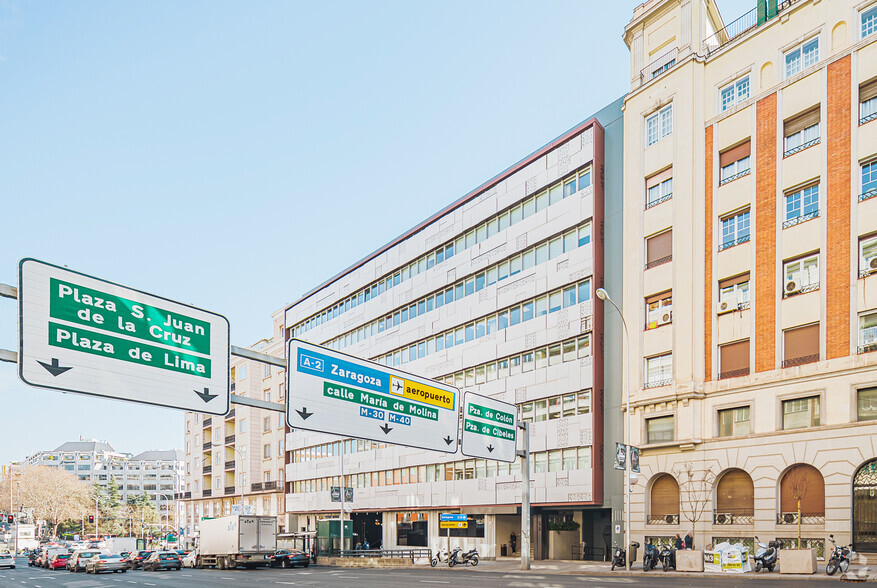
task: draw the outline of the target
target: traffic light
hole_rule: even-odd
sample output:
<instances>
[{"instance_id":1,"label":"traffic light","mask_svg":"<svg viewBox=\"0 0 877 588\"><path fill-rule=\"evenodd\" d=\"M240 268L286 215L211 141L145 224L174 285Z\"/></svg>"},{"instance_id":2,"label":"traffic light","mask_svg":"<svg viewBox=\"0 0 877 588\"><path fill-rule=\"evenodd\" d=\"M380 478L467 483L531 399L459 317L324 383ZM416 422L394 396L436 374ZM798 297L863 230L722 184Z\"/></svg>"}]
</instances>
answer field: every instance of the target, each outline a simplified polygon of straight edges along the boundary
<instances>
[{"instance_id":1,"label":"traffic light","mask_svg":"<svg viewBox=\"0 0 877 588\"><path fill-rule=\"evenodd\" d=\"M94 524L95 520L95 516L93 515L89 515L88 520L89 524Z\"/></svg>"},{"instance_id":2,"label":"traffic light","mask_svg":"<svg viewBox=\"0 0 877 588\"><path fill-rule=\"evenodd\" d=\"M13 524L14 522L14 516L11 514L7 516L7 520L8 524Z\"/></svg>"}]
</instances>

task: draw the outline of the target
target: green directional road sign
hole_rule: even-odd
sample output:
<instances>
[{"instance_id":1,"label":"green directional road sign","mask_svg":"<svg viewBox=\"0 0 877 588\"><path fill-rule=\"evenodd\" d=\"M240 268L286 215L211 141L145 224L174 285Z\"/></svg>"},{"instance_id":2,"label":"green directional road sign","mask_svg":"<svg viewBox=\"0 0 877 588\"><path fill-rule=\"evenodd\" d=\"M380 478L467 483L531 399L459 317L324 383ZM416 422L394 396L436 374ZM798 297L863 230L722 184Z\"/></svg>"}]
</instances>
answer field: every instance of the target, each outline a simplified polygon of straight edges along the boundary
<instances>
[{"instance_id":1,"label":"green directional road sign","mask_svg":"<svg viewBox=\"0 0 877 588\"><path fill-rule=\"evenodd\" d=\"M496 460L510 463L516 461L516 409L513 405L466 391L464 402L463 413L462 454L469 456Z\"/></svg>"},{"instance_id":2,"label":"green directional road sign","mask_svg":"<svg viewBox=\"0 0 877 588\"><path fill-rule=\"evenodd\" d=\"M454 387L292 338L288 343L287 398L287 421L290 427L452 453L456 452L458 444L459 393Z\"/></svg>"},{"instance_id":3,"label":"green directional road sign","mask_svg":"<svg viewBox=\"0 0 877 588\"><path fill-rule=\"evenodd\" d=\"M24 382L34 386L106 397L218 415L226 414L230 406L229 381L229 323L223 316L33 259L20 261L19 289L20 331L19 376Z\"/></svg>"}]
</instances>

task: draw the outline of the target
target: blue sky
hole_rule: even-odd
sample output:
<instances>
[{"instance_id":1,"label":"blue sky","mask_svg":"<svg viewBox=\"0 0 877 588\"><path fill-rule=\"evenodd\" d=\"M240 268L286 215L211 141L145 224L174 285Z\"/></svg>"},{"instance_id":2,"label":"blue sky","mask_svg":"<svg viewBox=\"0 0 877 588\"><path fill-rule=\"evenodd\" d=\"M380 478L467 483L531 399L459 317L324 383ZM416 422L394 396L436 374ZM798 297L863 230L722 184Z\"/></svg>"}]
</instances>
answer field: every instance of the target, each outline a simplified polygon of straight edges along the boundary
<instances>
[{"instance_id":1,"label":"blue sky","mask_svg":"<svg viewBox=\"0 0 877 588\"><path fill-rule=\"evenodd\" d=\"M339 2L77 2L0 0L0 283L16 285L18 259L33 257L223 314L231 321L231 343L244 347L270 334L272 313L621 96L628 88L629 54L621 36L636 4L587 0L532 3L507 0ZM18 381L14 364L0 364L0 404L5 442L0 447L0 464L83 436L107 440L122 452L183 446L182 412L31 388ZM0 348L17 349L17 304L0 298ZM754 0L719 2L727 23L756 5Z\"/></svg>"}]
</instances>

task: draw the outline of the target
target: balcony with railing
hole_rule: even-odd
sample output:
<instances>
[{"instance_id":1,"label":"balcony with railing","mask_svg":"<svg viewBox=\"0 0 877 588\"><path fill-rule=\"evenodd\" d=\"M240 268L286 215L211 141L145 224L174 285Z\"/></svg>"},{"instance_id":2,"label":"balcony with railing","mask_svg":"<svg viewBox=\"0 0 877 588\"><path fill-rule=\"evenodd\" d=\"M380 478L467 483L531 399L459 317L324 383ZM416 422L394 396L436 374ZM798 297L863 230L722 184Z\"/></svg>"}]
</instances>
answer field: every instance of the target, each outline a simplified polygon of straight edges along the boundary
<instances>
[{"instance_id":1,"label":"balcony with railing","mask_svg":"<svg viewBox=\"0 0 877 588\"><path fill-rule=\"evenodd\" d=\"M719 252L750 241L750 234L746 234L734 239L728 240L721 243L718 248Z\"/></svg>"},{"instance_id":2,"label":"balcony with railing","mask_svg":"<svg viewBox=\"0 0 877 588\"><path fill-rule=\"evenodd\" d=\"M224 490L225 495L228 495L235 494L235 486L226 486Z\"/></svg>"},{"instance_id":3,"label":"balcony with railing","mask_svg":"<svg viewBox=\"0 0 877 588\"><path fill-rule=\"evenodd\" d=\"M858 352L859 354L877 351L877 327L868 327L859 329L859 339Z\"/></svg>"},{"instance_id":4,"label":"balcony with railing","mask_svg":"<svg viewBox=\"0 0 877 588\"><path fill-rule=\"evenodd\" d=\"M227 415L225 415L225 420L230 420L235 418L235 409L231 409Z\"/></svg>"},{"instance_id":5,"label":"balcony with railing","mask_svg":"<svg viewBox=\"0 0 877 588\"><path fill-rule=\"evenodd\" d=\"M261 492L262 490L262 483L252 483L251 486L251 492Z\"/></svg>"},{"instance_id":6,"label":"balcony with railing","mask_svg":"<svg viewBox=\"0 0 877 588\"><path fill-rule=\"evenodd\" d=\"M207 428L211 426L212 424L212 418L205 418L203 421L203 428Z\"/></svg>"},{"instance_id":7,"label":"balcony with railing","mask_svg":"<svg viewBox=\"0 0 877 588\"><path fill-rule=\"evenodd\" d=\"M210 489L204 489L202 493L202 497L206 498L212 496L212 490Z\"/></svg>"},{"instance_id":8,"label":"balcony with railing","mask_svg":"<svg viewBox=\"0 0 877 588\"><path fill-rule=\"evenodd\" d=\"M820 354L814 354L793 358L782 360L781 367L783 368L792 367L811 363L818 362L820 358Z\"/></svg>"},{"instance_id":9,"label":"balcony with railing","mask_svg":"<svg viewBox=\"0 0 877 588\"><path fill-rule=\"evenodd\" d=\"M819 211L817 210L805 214L801 214L790 218L783 222L782 227L784 229L791 227L796 225L819 217L820 215Z\"/></svg>"},{"instance_id":10,"label":"balcony with railing","mask_svg":"<svg viewBox=\"0 0 877 588\"><path fill-rule=\"evenodd\" d=\"M742 37L759 26L774 18L780 13L800 0L785 0L777 2L777 9L776 14L766 14L759 16L757 7L749 11L723 27L703 41L704 50L708 56L732 42Z\"/></svg>"},{"instance_id":11,"label":"balcony with railing","mask_svg":"<svg viewBox=\"0 0 877 588\"><path fill-rule=\"evenodd\" d=\"M750 374L750 368L748 367L743 368L721 372L718 374L719 380L740 377L746 376Z\"/></svg>"},{"instance_id":12,"label":"balcony with railing","mask_svg":"<svg viewBox=\"0 0 877 588\"><path fill-rule=\"evenodd\" d=\"M647 81L657 77L675 65L678 54L678 50L675 46L671 50L655 59L647 66L641 70L641 80Z\"/></svg>"},{"instance_id":13,"label":"balcony with railing","mask_svg":"<svg viewBox=\"0 0 877 588\"><path fill-rule=\"evenodd\" d=\"M269 490L276 490L277 488L277 481L268 481L264 483L264 490L268 491Z\"/></svg>"},{"instance_id":14,"label":"balcony with railing","mask_svg":"<svg viewBox=\"0 0 877 588\"><path fill-rule=\"evenodd\" d=\"M680 521L680 514L650 514L647 520L647 524L652 525L678 525Z\"/></svg>"},{"instance_id":15,"label":"balcony with railing","mask_svg":"<svg viewBox=\"0 0 877 588\"><path fill-rule=\"evenodd\" d=\"M204 452L210 451L210 450L212 446L212 442L210 441L206 441L208 442L203 443L202 448Z\"/></svg>"},{"instance_id":16,"label":"balcony with railing","mask_svg":"<svg viewBox=\"0 0 877 588\"><path fill-rule=\"evenodd\" d=\"M212 469L212 467L211 465L207 465L205 464L202 469L202 473L207 474L207 473L211 473Z\"/></svg>"},{"instance_id":17,"label":"balcony with railing","mask_svg":"<svg viewBox=\"0 0 877 588\"><path fill-rule=\"evenodd\" d=\"M717 512L713 513L713 525L750 525L754 524L754 512L752 508L747 509L736 509L726 512Z\"/></svg>"},{"instance_id":18,"label":"balcony with railing","mask_svg":"<svg viewBox=\"0 0 877 588\"><path fill-rule=\"evenodd\" d=\"M234 444L235 442L235 435L233 434L231 435L227 435L225 438L225 444Z\"/></svg>"},{"instance_id":19,"label":"balcony with railing","mask_svg":"<svg viewBox=\"0 0 877 588\"><path fill-rule=\"evenodd\" d=\"M646 270L659 266L672 261L672 253L671 255L665 256L647 263L644 268Z\"/></svg>"},{"instance_id":20,"label":"balcony with railing","mask_svg":"<svg viewBox=\"0 0 877 588\"><path fill-rule=\"evenodd\" d=\"M224 468L226 470L234 470L235 466L235 460L225 461Z\"/></svg>"},{"instance_id":21,"label":"balcony with railing","mask_svg":"<svg viewBox=\"0 0 877 588\"><path fill-rule=\"evenodd\" d=\"M800 524L805 525L824 524L825 520L824 514L815 514L801 513L800 517L799 517L798 512L786 512L777 514L777 525L795 525L799 524L799 518L800 518Z\"/></svg>"},{"instance_id":22,"label":"balcony with railing","mask_svg":"<svg viewBox=\"0 0 877 588\"><path fill-rule=\"evenodd\" d=\"M873 188L864 192L858 196L858 201L861 202L865 201L877 196L877 188Z\"/></svg>"}]
</instances>

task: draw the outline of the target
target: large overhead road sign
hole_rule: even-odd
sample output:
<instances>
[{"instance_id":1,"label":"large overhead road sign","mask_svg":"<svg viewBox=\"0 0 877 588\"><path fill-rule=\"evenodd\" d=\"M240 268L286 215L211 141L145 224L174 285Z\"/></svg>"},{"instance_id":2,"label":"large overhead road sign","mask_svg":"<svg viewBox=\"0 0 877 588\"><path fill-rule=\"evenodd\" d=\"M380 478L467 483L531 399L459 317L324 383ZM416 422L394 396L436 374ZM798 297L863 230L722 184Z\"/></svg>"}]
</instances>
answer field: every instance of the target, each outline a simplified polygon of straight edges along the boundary
<instances>
[{"instance_id":1,"label":"large overhead road sign","mask_svg":"<svg viewBox=\"0 0 877 588\"><path fill-rule=\"evenodd\" d=\"M459 393L456 388L292 338L288 343L287 396L287 419L289 427L451 453L457 452L458 437Z\"/></svg>"},{"instance_id":2,"label":"large overhead road sign","mask_svg":"<svg viewBox=\"0 0 877 588\"><path fill-rule=\"evenodd\" d=\"M465 392L463 416L462 453L467 456L483 458L512 463L516 460L516 410L514 405L469 392Z\"/></svg>"},{"instance_id":3,"label":"large overhead road sign","mask_svg":"<svg viewBox=\"0 0 877 588\"><path fill-rule=\"evenodd\" d=\"M229 380L229 323L223 316L33 259L22 259L19 268L19 376L25 383L35 386L218 415L226 414L230 407Z\"/></svg>"}]
</instances>

